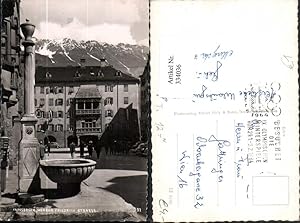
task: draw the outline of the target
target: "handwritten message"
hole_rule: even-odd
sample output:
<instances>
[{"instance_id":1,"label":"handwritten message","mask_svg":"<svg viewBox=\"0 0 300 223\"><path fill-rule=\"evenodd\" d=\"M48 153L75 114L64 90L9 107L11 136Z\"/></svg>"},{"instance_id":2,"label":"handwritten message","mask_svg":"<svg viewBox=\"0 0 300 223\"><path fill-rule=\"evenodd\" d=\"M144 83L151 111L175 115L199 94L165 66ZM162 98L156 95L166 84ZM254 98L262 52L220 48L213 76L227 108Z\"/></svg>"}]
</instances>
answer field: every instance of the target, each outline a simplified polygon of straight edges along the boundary
<instances>
[{"instance_id":1,"label":"handwritten message","mask_svg":"<svg viewBox=\"0 0 300 223\"><path fill-rule=\"evenodd\" d=\"M299 158L298 107L297 40L292 31L297 32L296 1L279 0L274 3L267 0L255 1L245 0L243 1L153 1L151 11L151 39L151 115L153 171L153 220L169 222L189 221L196 222L224 221L273 220L296 220L299 216L299 200L297 195L299 191Z\"/></svg>"}]
</instances>

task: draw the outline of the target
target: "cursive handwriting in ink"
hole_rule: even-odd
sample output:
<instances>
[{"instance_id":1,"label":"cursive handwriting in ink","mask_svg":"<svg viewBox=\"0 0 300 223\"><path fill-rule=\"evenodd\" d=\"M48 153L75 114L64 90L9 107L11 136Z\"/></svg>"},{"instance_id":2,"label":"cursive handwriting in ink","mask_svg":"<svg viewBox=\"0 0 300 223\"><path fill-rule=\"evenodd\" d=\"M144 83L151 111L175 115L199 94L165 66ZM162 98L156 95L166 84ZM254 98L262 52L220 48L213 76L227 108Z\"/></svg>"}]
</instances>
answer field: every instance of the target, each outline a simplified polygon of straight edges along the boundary
<instances>
[{"instance_id":1,"label":"cursive handwriting in ink","mask_svg":"<svg viewBox=\"0 0 300 223\"><path fill-rule=\"evenodd\" d=\"M197 137L196 138L197 142L196 143L196 152L195 157L194 159L196 160L195 167L195 171L189 173L189 177L190 176L195 178L195 185L194 189L195 195L194 199L195 201L194 208L198 209L199 208L204 205L203 203L204 197L202 193L201 186L201 173L202 165L204 165L204 162L202 156L202 152L203 148L205 148L208 140L200 136Z\"/></svg>"},{"instance_id":2,"label":"cursive handwriting in ink","mask_svg":"<svg viewBox=\"0 0 300 223\"><path fill-rule=\"evenodd\" d=\"M233 50L223 50L219 51L220 47L220 45L218 45L218 46L213 52L209 53L202 53L199 55L203 60L204 63L207 59L216 58L223 60L225 60L227 57L232 56L233 52ZM197 59L198 57L197 53L194 57L194 59Z\"/></svg>"},{"instance_id":3,"label":"cursive handwriting in ink","mask_svg":"<svg viewBox=\"0 0 300 223\"><path fill-rule=\"evenodd\" d=\"M236 163L236 161L234 162L236 166L236 177L239 178L241 177L242 180L243 178L242 174L241 176L241 171L244 164L245 166L245 162L246 160L246 165L249 166L249 162L250 164L248 157L248 153L246 157L247 158L243 158L241 155L241 157Z\"/></svg>"},{"instance_id":4,"label":"cursive handwriting in ink","mask_svg":"<svg viewBox=\"0 0 300 223\"><path fill-rule=\"evenodd\" d=\"M166 139L164 129L165 127L163 123L161 122L157 122L159 123L155 123L156 131L157 136L161 139L162 142L166 143Z\"/></svg>"},{"instance_id":5,"label":"cursive handwriting in ink","mask_svg":"<svg viewBox=\"0 0 300 223\"><path fill-rule=\"evenodd\" d=\"M224 177L223 174L223 165L226 154L226 152L222 149L225 147L227 147L231 145L229 141L225 140L220 140L218 139L213 135L212 134L208 141L209 142L216 142L217 144L218 150L217 157L218 159L217 164L217 168L213 168L211 171L211 173L218 173L218 182L222 182Z\"/></svg>"},{"instance_id":6,"label":"cursive handwriting in ink","mask_svg":"<svg viewBox=\"0 0 300 223\"><path fill-rule=\"evenodd\" d=\"M156 110L158 112L163 110L164 108L164 104L168 102L168 98L166 97L159 96L157 93L156 95L158 98L159 99L155 101L159 102L159 104L155 104Z\"/></svg>"},{"instance_id":7,"label":"cursive handwriting in ink","mask_svg":"<svg viewBox=\"0 0 300 223\"><path fill-rule=\"evenodd\" d=\"M179 161L179 172L177 176L178 180L178 186L181 188L185 187L183 186L188 186L188 184L186 180L184 180L184 175L186 167L190 158L190 157L191 156L187 155L187 151L185 150L186 151L182 152L182 156L179 160L178 163Z\"/></svg>"},{"instance_id":8,"label":"cursive handwriting in ink","mask_svg":"<svg viewBox=\"0 0 300 223\"><path fill-rule=\"evenodd\" d=\"M159 202L159 215L161 216L163 223L164 221L164 217L168 212L168 208L167 210L168 206L168 203L164 200L163 199L159 199L158 204Z\"/></svg>"},{"instance_id":9,"label":"cursive handwriting in ink","mask_svg":"<svg viewBox=\"0 0 300 223\"><path fill-rule=\"evenodd\" d=\"M199 98L203 99L204 98L209 98L211 102L212 101L220 99L228 100L226 99L235 100L235 94L232 92L227 92L221 93L223 92L217 93L208 93L206 94L207 87L204 85L202 85L202 92L200 94L194 93L192 97L200 99Z\"/></svg>"},{"instance_id":10,"label":"cursive handwriting in ink","mask_svg":"<svg viewBox=\"0 0 300 223\"><path fill-rule=\"evenodd\" d=\"M219 70L222 66L222 63L219 61L217 61L216 69L215 71L199 72L196 74L200 75L196 78L201 78L203 75L205 79L209 79L207 78L211 77L211 81L215 82L216 81L218 80L219 76Z\"/></svg>"},{"instance_id":11,"label":"cursive handwriting in ink","mask_svg":"<svg viewBox=\"0 0 300 223\"><path fill-rule=\"evenodd\" d=\"M181 188L185 187L183 186L188 186L188 185L187 181L182 179L179 175L177 175L178 181L178 186Z\"/></svg>"},{"instance_id":12,"label":"cursive handwriting in ink","mask_svg":"<svg viewBox=\"0 0 300 223\"><path fill-rule=\"evenodd\" d=\"M281 89L281 84L277 82L273 82L269 85L267 82L265 86L256 86L253 84L250 85L250 89L245 88L244 90L240 90L239 93L240 96L243 96L245 104L245 107L247 107L247 112L250 112L255 113L256 116L268 116L268 113L270 113L274 116L279 116L281 113L281 107L280 109L279 104L281 101L281 97L279 93L280 87Z\"/></svg>"}]
</instances>

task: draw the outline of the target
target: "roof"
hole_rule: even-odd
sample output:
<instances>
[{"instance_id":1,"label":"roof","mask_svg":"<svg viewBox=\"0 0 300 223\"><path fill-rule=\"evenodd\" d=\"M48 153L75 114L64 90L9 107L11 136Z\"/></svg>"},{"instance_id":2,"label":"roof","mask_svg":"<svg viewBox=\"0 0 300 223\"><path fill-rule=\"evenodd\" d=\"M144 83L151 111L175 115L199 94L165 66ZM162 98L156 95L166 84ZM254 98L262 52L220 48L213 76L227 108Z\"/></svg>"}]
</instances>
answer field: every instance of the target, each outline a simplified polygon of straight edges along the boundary
<instances>
[{"instance_id":1,"label":"roof","mask_svg":"<svg viewBox=\"0 0 300 223\"><path fill-rule=\"evenodd\" d=\"M101 97L100 93L95 85L91 86L92 85L83 85L85 86L81 86L75 96L75 98L101 98Z\"/></svg>"},{"instance_id":2,"label":"roof","mask_svg":"<svg viewBox=\"0 0 300 223\"><path fill-rule=\"evenodd\" d=\"M138 83L139 79L129 75L117 70L111 66L99 67L101 66L91 66L77 67L73 66L59 67L44 67L38 66L36 69L35 79L36 83L53 83L66 82L71 83L78 82L76 83L89 82L110 82L110 81L114 82L118 81L125 82L131 82ZM118 75L115 74L118 73Z\"/></svg>"}]
</instances>

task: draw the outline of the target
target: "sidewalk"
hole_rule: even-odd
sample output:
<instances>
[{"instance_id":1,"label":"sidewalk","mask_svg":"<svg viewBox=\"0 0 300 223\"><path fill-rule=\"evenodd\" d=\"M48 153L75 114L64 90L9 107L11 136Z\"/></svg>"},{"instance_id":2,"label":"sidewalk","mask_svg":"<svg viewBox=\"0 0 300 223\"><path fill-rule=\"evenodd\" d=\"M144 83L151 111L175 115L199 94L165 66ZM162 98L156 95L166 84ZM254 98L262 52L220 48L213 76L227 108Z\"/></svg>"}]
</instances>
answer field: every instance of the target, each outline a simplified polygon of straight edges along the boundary
<instances>
[{"instance_id":1,"label":"sidewalk","mask_svg":"<svg viewBox=\"0 0 300 223\"><path fill-rule=\"evenodd\" d=\"M51 148L50 151L50 153L68 153L69 155L70 151L70 148ZM78 147L75 148L75 152L76 154L78 153L79 155L80 151L80 148ZM87 154L88 152L88 150L86 146L84 149L84 153ZM47 152L44 153L47 154Z\"/></svg>"},{"instance_id":2,"label":"sidewalk","mask_svg":"<svg viewBox=\"0 0 300 223\"><path fill-rule=\"evenodd\" d=\"M17 187L17 166L14 166L13 170L9 170L9 176L7 180L7 186L5 191L2 195L0 203L0 220L18 220L63 221L83 221L87 220L108 221L146 221L145 216L139 214L134 206L128 203L120 196L105 189L98 183L105 184L105 183L109 184L109 178L107 178L107 171L103 171L100 169L96 169L90 177L81 183L81 192L73 197L63 198L50 198L40 203L33 206L33 205L22 206L15 203ZM63 154L62 153L56 154L51 151L50 158L59 158L56 156L69 158L69 153ZM128 172L126 174L135 175L141 174L144 171L136 171ZM110 173L117 175L124 174L124 173L114 170Z\"/></svg>"}]
</instances>

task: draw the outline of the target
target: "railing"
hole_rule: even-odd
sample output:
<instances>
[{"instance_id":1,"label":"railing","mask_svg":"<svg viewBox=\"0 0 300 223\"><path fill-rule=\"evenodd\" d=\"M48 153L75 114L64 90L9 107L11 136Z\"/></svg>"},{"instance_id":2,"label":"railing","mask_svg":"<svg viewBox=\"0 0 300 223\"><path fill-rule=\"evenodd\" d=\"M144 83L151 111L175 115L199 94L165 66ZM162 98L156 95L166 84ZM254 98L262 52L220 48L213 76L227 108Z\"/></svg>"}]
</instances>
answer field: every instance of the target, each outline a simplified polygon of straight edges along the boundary
<instances>
[{"instance_id":1,"label":"railing","mask_svg":"<svg viewBox=\"0 0 300 223\"><path fill-rule=\"evenodd\" d=\"M76 115L81 115L96 114L101 115L101 110L99 109L77 109L76 111Z\"/></svg>"},{"instance_id":2,"label":"railing","mask_svg":"<svg viewBox=\"0 0 300 223\"><path fill-rule=\"evenodd\" d=\"M75 129L77 130L77 133L100 133L101 131L101 127L90 127L86 128L79 128Z\"/></svg>"}]
</instances>

